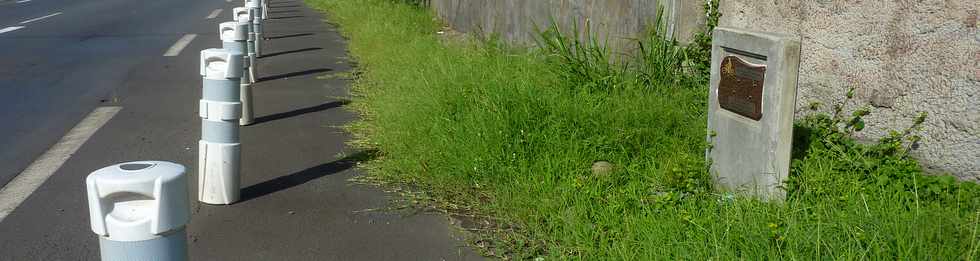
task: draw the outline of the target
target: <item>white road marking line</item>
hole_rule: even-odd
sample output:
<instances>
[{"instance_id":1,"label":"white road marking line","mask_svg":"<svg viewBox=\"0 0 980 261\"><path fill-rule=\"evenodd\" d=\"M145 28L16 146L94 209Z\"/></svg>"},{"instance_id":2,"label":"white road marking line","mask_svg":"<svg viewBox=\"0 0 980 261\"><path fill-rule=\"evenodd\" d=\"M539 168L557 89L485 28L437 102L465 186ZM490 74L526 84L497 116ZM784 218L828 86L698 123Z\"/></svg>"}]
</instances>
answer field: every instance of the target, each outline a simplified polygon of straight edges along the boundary
<instances>
[{"instance_id":1,"label":"white road marking line","mask_svg":"<svg viewBox=\"0 0 980 261\"><path fill-rule=\"evenodd\" d=\"M0 29L0 34L13 31L24 28L24 26L11 26L13 27L8 27Z\"/></svg>"},{"instance_id":2,"label":"white road marking line","mask_svg":"<svg viewBox=\"0 0 980 261\"><path fill-rule=\"evenodd\" d=\"M233 1L231 0L225 0L225 1L230 3L231 2Z\"/></svg>"},{"instance_id":3,"label":"white road marking line","mask_svg":"<svg viewBox=\"0 0 980 261\"><path fill-rule=\"evenodd\" d=\"M55 16L62 14L61 12L57 12L55 13L54 13L40 17L27 20L20 22L20 24L25 24L41 20Z\"/></svg>"},{"instance_id":4,"label":"white road marking line","mask_svg":"<svg viewBox=\"0 0 980 261\"><path fill-rule=\"evenodd\" d=\"M220 14L223 9L216 9L210 13L206 18L207 19L211 19L215 18Z\"/></svg>"},{"instance_id":5,"label":"white road marking line","mask_svg":"<svg viewBox=\"0 0 980 261\"><path fill-rule=\"evenodd\" d=\"M112 106L108 107L99 107L94 110L67 133L55 144L0 190L0 222L12 212L67 161L92 135L120 111L122 107Z\"/></svg>"},{"instance_id":6,"label":"white road marking line","mask_svg":"<svg viewBox=\"0 0 980 261\"><path fill-rule=\"evenodd\" d=\"M169 48L163 56L175 56L179 55L182 50L198 35L195 34L187 34L182 37Z\"/></svg>"},{"instance_id":7,"label":"white road marking line","mask_svg":"<svg viewBox=\"0 0 980 261\"><path fill-rule=\"evenodd\" d=\"M30 0L20 0L18 1L14 2L16 3L26 3L32 1Z\"/></svg>"}]
</instances>

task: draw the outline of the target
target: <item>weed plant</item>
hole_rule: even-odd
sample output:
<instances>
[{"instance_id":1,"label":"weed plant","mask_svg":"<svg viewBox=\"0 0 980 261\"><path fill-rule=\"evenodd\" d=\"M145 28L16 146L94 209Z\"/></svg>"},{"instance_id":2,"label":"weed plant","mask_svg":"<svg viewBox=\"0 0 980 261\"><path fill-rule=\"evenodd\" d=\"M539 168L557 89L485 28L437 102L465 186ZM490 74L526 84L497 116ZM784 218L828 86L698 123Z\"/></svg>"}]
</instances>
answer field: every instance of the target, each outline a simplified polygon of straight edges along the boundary
<instances>
[{"instance_id":1,"label":"weed plant","mask_svg":"<svg viewBox=\"0 0 980 261\"><path fill-rule=\"evenodd\" d=\"M766 203L734 195L713 193L705 162L706 111L705 52L703 42L684 48L655 35L645 39L637 59L626 65L610 63L608 53L593 43L584 44L556 30L543 35L541 48L521 51L468 41L448 41L438 33L442 26L427 10L393 0L306 0L330 15L350 40L350 50L359 63L354 106L364 119L351 127L361 145L378 149L382 156L366 165L372 179L391 186L411 188L416 198L452 214L481 221L467 228L475 232L474 244L489 255L522 259L640 260L707 259L859 259L976 260L978 256L978 194L975 184L923 175L916 162L907 155L922 119L910 123L910 128L870 145L857 143L849 136L863 127L863 119L871 110L808 117L798 123L788 200L782 203ZM593 175L589 167L598 160L614 163L613 172Z\"/></svg>"}]
</instances>

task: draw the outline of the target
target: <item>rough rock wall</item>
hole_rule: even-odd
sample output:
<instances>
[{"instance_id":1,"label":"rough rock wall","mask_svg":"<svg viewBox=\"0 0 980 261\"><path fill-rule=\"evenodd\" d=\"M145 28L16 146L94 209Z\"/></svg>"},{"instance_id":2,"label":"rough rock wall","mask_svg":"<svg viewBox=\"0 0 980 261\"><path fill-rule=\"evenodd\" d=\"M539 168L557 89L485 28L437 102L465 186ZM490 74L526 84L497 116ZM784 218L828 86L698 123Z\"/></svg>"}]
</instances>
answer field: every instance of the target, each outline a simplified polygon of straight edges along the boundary
<instances>
[{"instance_id":1,"label":"rough rock wall","mask_svg":"<svg viewBox=\"0 0 980 261\"><path fill-rule=\"evenodd\" d=\"M634 46L632 39L640 37L656 19L658 10L661 6L669 11L677 10L664 16L664 19L673 19L670 31L687 34L701 27L704 19L700 13L701 5L700 1L690 0L429 0L430 7L453 28L460 31L488 36L495 34L505 41L513 43L526 44L534 43L540 29L547 29L553 21L558 22L565 32L577 27L579 36L583 36L588 29L600 39L608 41L610 47L617 51L630 51ZM677 38L683 41L690 37L685 35Z\"/></svg>"},{"instance_id":2,"label":"rough rock wall","mask_svg":"<svg viewBox=\"0 0 980 261\"><path fill-rule=\"evenodd\" d=\"M859 138L870 140L886 135L891 129L903 129L911 124L919 111L929 112L920 146L913 153L929 170L951 173L966 180L980 180L980 35L977 16L980 4L977 0L879 0L871 1L849 0L722 0L720 10L723 15L719 24L723 26L793 34L801 37L803 42L797 111L798 117L808 112L806 106L814 101L821 101L827 108L844 98L848 87L856 87L856 98L848 110L864 105L872 106L872 114L867 119L867 129L861 132Z\"/></svg>"}]
</instances>

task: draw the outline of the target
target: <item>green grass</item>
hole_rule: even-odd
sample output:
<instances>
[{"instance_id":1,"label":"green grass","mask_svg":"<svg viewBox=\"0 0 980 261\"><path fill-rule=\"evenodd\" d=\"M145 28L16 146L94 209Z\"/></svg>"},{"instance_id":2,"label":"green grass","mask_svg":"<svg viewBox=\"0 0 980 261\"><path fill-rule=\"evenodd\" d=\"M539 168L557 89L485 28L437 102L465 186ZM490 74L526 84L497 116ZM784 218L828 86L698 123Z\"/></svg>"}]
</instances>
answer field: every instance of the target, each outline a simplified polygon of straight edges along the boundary
<instances>
[{"instance_id":1,"label":"green grass","mask_svg":"<svg viewBox=\"0 0 980 261\"><path fill-rule=\"evenodd\" d=\"M591 43L580 43L553 31L545 33L539 50L523 50L456 39L448 40L436 33L442 26L423 8L393 0L306 0L329 15L331 21L339 24L359 65L353 105L364 118L352 127L360 145L378 149L382 156L367 164L371 179L388 185L411 188L416 198L455 215L474 217L475 244L491 255L515 258L660 260L665 259L857 259L976 260L978 256L978 194L975 184L954 182L951 178L923 176L916 162L905 155L907 132L876 145L860 145L849 138L861 117L812 117L799 121L788 198L784 204L765 203L746 198L712 192L705 169L706 100L702 57L684 57L692 52L650 36L637 62L608 64L609 55ZM594 175L589 168L598 159L616 164L612 174ZM679 59L694 60L693 70L683 70ZM680 71L694 71L690 77Z\"/></svg>"}]
</instances>

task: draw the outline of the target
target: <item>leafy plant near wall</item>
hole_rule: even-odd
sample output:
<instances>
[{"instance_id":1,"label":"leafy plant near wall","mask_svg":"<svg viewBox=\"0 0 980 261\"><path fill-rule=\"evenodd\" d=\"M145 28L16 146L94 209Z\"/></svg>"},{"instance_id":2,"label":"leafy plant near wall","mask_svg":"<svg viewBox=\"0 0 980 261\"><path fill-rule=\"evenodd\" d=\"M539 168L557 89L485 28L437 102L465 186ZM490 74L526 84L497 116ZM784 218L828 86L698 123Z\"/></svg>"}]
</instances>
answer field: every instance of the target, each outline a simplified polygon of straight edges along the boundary
<instances>
[{"instance_id":1,"label":"leafy plant near wall","mask_svg":"<svg viewBox=\"0 0 980 261\"><path fill-rule=\"evenodd\" d=\"M905 193L917 205L920 201L937 202L969 211L980 209L980 186L971 182L958 182L951 176L932 176L922 175L921 167L908 155L921 139L918 134L928 115L923 112L916 116L908 128L900 131L894 131L870 145L860 144L852 136L865 128L864 118L872 113L869 107L861 107L847 115L842 108L855 97L853 88L847 92L845 99L834 106L832 115L819 113L810 115L796 123L791 178L787 188L791 197L824 196L840 196L852 194ZM820 171L811 171L814 164L831 163L832 172ZM815 111L820 109L820 103L811 103L808 108ZM828 177L827 173L837 173Z\"/></svg>"},{"instance_id":2,"label":"leafy plant near wall","mask_svg":"<svg viewBox=\"0 0 980 261\"><path fill-rule=\"evenodd\" d=\"M712 33L715 27L717 27L719 20L722 15L719 10L720 0L705 0L704 5L704 9L706 12L706 23L704 29L696 34L693 38L692 42L688 46L684 48L684 53L685 57L689 62L685 64L694 75L700 75L706 78L709 74L711 57L712 37Z\"/></svg>"}]
</instances>

